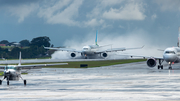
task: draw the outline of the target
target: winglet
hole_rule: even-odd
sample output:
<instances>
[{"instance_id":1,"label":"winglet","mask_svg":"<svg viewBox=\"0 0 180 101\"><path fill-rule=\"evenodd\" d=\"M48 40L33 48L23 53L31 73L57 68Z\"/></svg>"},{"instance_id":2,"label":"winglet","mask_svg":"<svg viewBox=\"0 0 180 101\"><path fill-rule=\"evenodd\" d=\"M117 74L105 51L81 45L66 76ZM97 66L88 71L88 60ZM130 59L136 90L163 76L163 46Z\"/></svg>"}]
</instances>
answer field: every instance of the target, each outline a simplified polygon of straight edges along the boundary
<instances>
[{"instance_id":1,"label":"winglet","mask_svg":"<svg viewBox=\"0 0 180 101\"><path fill-rule=\"evenodd\" d=\"M20 50L19 58L19 62L18 66L22 65L21 64L21 52Z\"/></svg>"},{"instance_id":2,"label":"winglet","mask_svg":"<svg viewBox=\"0 0 180 101\"><path fill-rule=\"evenodd\" d=\"M98 47L99 45L97 43L97 39L98 29L96 32L96 36L95 43Z\"/></svg>"}]
</instances>

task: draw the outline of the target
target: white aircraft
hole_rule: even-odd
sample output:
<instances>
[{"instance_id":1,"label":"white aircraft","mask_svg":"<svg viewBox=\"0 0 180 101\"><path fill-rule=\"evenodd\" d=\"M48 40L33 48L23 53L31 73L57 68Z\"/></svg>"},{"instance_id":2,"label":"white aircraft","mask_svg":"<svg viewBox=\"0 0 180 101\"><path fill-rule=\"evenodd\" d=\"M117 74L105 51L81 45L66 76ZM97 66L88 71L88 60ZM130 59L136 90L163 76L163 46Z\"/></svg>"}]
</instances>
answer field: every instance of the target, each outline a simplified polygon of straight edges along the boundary
<instances>
[{"instance_id":1,"label":"white aircraft","mask_svg":"<svg viewBox=\"0 0 180 101\"><path fill-rule=\"evenodd\" d=\"M19 77L20 78L24 81L24 85L26 85L26 80L24 80L21 76L21 70L37 69L38 69L38 67L50 66L59 65L67 65L67 63L63 63L49 64L40 64L26 65L21 65L21 53L20 51L19 64L17 65L0 65L0 69L3 69L2 72L4 71L4 77L2 81L1 79L0 81L0 85L1 85L3 80L5 79L7 80L7 85L9 85L9 81L19 81Z\"/></svg>"},{"instance_id":2,"label":"white aircraft","mask_svg":"<svg viewBox=\"0 0 180 101\"><path fill-rule=\"evenodd\" d=\"M180 49L179 45L180 39L179 40L180 36L180 26L179 29L179 34L178 43L178 47L170 47L165 49L163 53L163 57L162 58L154 57L146 57L150 59L147 60L147 65L150 67L155 67L157 63L156 60L160 60L159 61L158 69L163 69L163 65L162 64L164 60L169 64L169 69L172 69L172 66L170 66L174 63L176 63L180 62Z\"/></svg>"},{"instance_id":3,"label":"white aircraft","mask_svg":"<svg viewBox=\"0 0 180 101\"><path fill-rule=\"evenodd\" d=\"M123 48L125 47L121 48L113 48L104 50L100 50L100 48L107 46L108 46L110 45L100 46L97 44L97 38L98 30L96 33L95 45L88 45L83 47L82 50L79 51L75 49L61 48L45 47L43 48L47 49L51 49L59 51L64 51L71 52L70 56L73 58L77 57L76 56L76 53L81 53L81 56L86 59L91 58L95 58L99 56L103 58L106 58L108 56L108 52L113 52L122 51L134 49L140 49L144 47L145 46L133 48Z\"/></svg>"}]
</instances>

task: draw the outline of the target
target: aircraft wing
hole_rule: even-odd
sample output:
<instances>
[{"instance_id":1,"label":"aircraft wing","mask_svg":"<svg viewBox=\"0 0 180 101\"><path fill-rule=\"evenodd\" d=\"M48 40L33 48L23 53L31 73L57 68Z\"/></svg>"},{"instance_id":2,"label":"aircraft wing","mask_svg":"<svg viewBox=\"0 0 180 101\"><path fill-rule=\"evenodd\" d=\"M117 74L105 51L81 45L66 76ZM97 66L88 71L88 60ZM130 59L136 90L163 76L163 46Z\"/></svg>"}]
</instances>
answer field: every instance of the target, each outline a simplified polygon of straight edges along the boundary
<instances>
[{"instance_id":1,"label":"aircraft wing","mask_svg":"<svg viewBox=\"0 0 180 101\"><path fill-rule=\"evenodd\" d=\"M3 72L6 65L0 65L0 72Z\"/></svg>"},{"instance_id":2,"label":"aircraft wing","mask_svg":"<svg viewBox=\"0 0 180 101\"><path fill-rule=\"evenodd\" d=\"M143 56L131 55L127 55L125 56L130 56L131 58L134 57L141 57L145 59L146 57L146 59L151 58L153 58L157 60L159 59L164 60L164 58L163 57L159 57L147 56Z\"/></svg>"},{"instance_id":3,"label":"aircraft wing","mask_svg":"<svg viewBox=\"0 0 180 101\"><path fill-rule=\"evenodd\" d=\"M124 48L126 47L120 48L113 48L105 50L100 51L96 51L96 53L111 52L124 51L126 50L139 49L143 48L144 46L140 47L130 48Z\"/></svg>"},{"instance_id":4,"label":"aircraft wing","mask_svg":"<svg viewBox=\"0 0 180 101\"><path fill-rule=\"evenodd\" d=\"M62 65L67 65L69 63L57 63L55 64L40 64L26 65L21 65L17 66L17 68L22 69L35 69L41 67L49 66Z\"/></svg>"},{"instance_id":5,"label":"aircraft wing","mask_svg":"<svg viewBox=\"0 0 180 101\"><path fill-rule=\"evenodd\" d=\"M67 48L59 48L47 47L43 47L46 49L50 49L59 51L63 51L72 52L76 52L81 53L83 51L79 51L75 49Z\"/></svg>"},{"instance_id":6,"label":"aircraft wing","mask_svg":"<svg viewBox=\"0 0 180 101\"><path fill-rule=\"evenodd\" d=\"M0 65L0 69L4 69L6 65Z\"/></svg>"}]
</instances>

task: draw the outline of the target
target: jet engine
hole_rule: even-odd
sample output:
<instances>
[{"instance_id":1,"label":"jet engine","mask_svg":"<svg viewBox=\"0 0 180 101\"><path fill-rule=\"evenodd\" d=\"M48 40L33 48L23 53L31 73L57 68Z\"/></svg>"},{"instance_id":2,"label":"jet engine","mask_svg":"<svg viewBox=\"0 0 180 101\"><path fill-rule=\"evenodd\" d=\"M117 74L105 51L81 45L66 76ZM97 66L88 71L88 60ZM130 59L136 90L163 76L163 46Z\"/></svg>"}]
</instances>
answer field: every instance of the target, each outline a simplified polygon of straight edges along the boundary
<instances>
[{"instance_id":1,"label":"jet engine","mask_svg":"<svg viewBox=\"0 0 180 101\"><path fill-rule=\"evenodd\" d=\"M76 58L76 54L75 53L71 53L70 56L74 58L75 56Z\"/></svg>"},{"instance_id":2,"label":"jet engine","mask_svg":"<svg viewBox=\"0 0 180 101\"><path fill-rule=\"evenodd\" d=\"M149 67L153 67L156 66L156 59L152 58L151 58L147 60L147 64Z\"/></svg>"},{"instance_id":3,"label":"jet engine","mask_svg":"<svg viewBox=\"0 0 180 101\"><path fill-rule=\"evenodd\" d=\"M101 57L105 58L109 55L107 53L103 53L102 52Z\"/></svg>"}]
</instances>

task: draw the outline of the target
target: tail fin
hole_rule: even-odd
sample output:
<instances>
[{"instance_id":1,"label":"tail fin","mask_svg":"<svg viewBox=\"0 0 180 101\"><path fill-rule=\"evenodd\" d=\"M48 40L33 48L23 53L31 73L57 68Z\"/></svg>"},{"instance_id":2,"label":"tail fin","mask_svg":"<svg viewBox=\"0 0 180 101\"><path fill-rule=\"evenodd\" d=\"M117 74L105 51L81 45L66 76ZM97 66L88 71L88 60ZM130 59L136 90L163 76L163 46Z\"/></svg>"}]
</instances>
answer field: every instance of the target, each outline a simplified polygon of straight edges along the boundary
<instances>
[{"instance_id":1,"label":"tail fin","mask_svg":"<svg viewBox=\"0 0 180 101\"><path fill-rule=\"evenodd\" d=\"M19 62L18 66L22 65L21 64L21 52L20 50L19 58Z\"/></svg>"},{"instance_id":2,"label":"tail fin","mask_svg":"<svg viewBox=\"0 0 180 101\"><path fill-rule=\"evenodd\" d=\"M96 36L95 43L98 47L99 45L97 43L97 39L98 29L96 32Z\"/></svg>"},{"instance_id":3,"label":"tail fin","mask_svg":"<svg viewBox=\"0 0 180 101\"><path fill-rule=\"evenodd\" d=\"M180 26L179 28L179 33L177 46L180 47L180 42L179 44L180 40Z\"/></svg>"}]
</instances>

